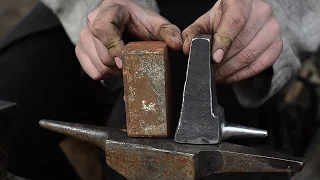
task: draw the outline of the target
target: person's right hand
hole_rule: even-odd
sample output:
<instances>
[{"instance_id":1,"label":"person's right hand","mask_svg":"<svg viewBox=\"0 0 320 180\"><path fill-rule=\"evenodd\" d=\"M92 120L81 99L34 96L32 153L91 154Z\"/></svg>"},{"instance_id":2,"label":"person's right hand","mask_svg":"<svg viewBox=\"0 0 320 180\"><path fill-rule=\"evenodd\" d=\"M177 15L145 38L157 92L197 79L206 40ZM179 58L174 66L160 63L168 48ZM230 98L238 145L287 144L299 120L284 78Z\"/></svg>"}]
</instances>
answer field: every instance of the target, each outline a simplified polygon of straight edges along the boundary
<instances>
[{"instance_id":1,"label":"person's right hand","mask_svg":"<svg viewBox=\"0 0 320 180\"><path fill-rule=\"evenodd\" d=\"M122 62L121 59L121 51L124 45L122 38L123 31L125 31L133 35L140 40L157 40L166 42L171 49L180 50L182 47L181 31L178 27L172 24L166 19L155 12L149 9L144 8L128 0L104 0L101 6L89 14L86 26L82 30L80 34L80 38L76 46L75 52L84 71L94 80L100 80L109 76L116 75L121 75Z\"/></svg>"}]
</instances>

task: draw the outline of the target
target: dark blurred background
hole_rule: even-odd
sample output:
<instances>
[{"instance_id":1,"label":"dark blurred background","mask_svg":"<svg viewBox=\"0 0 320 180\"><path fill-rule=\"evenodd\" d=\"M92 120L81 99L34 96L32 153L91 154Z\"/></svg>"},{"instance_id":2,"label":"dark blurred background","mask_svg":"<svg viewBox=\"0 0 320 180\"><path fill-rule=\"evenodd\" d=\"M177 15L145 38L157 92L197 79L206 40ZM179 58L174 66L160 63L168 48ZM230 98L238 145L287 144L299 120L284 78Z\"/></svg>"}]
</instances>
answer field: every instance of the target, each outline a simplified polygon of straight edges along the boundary
<instances>
[{"instance_id":1,"label":"dark blurred background","mask_svg":"<svg viewBox=\"0 0 320 180\"><path fill-rule=\"evenodd\" d=\"M37 1L38 0L1 0L0 3L0 41L2 40L19 21L19 20L27 14L33 8Z\"/></svg>"}]
</instances>

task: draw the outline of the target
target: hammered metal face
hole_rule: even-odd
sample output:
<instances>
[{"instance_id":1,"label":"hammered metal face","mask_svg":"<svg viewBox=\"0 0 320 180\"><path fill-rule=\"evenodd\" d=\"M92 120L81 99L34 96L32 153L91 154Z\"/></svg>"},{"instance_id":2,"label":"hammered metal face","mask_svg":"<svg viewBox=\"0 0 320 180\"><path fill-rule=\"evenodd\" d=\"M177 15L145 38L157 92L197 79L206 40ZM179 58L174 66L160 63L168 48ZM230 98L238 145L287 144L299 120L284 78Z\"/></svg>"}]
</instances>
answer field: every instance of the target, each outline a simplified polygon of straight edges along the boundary
<instances>
[{"instance_id":1,"label":"hammered metal face","mask_svg":"<svg viewBox=\"0 0 320 180\"><path fill-rule=\"evenodd\" d=\"M212 71L213 67L211 57L211 36L207 36L199 36L193 39L191 44L185 83L183 95L183 100L179 122L175 136L175 141L179 143L202 144L216 144L220 142L221 136L221 130L220 125L224 120L224 114L223 109L217 102L215 82Z\"/></svg>"},{"instance_id":2,"label":"hammered metal face","mask_svg":"<svg viewBox=\"0 0 320 180\"><path fill-rule=\"evenodd\" d=\"M170 85L169 76L170 78L169 72L167 46L164 42L147 42L133 42L126 45L122 51L123 59L123 75L125 100L127 127L128 136L133 137L169 137L169 132L170 103L168 98L169 92L169 83Z\"/></svg>"},{"instance_id":3,"label":"hammered metal face","mask_svg":"<svg viewBox=\"0 0 320 180\"><path fill-rule=\"evenodd\" d=\"M192 40L191 44L185 83L180 117L174 140L178 143L199 144L217 144L228 138L255 137L267 137L267 131L261 129L228 123L225 120L224 109L219 104L217 100L216 85L214 74L215 74L211 55L211 44L212 35L197 35Z\"/></svg>"}]
</instances>

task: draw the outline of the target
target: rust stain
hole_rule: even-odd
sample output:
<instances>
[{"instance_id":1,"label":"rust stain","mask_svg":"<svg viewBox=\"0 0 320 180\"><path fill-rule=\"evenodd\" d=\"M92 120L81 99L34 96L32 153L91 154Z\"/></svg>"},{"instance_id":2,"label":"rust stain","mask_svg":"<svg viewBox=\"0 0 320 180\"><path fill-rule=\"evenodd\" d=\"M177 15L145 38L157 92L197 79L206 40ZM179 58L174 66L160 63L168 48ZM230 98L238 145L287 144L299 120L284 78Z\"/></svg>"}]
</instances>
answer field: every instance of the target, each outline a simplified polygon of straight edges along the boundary
<instances>
[{"instance_id":1,"label":"rust stain","mask_svg":"<svg viewBox=\"0 0 320 180\"><path fill-rule=\"evenodd\" d=\"M123 176L131 180L149 179L156 180L163 180L167 179L176 180L191 180L195 179L196 172L194 161L194 155L187 156L183 154L168 152L164 152L163 150L159 150L142 146L136 146L129 144L119 144L115 142L110 142L112 143L107 143L106 160L107 164L113 169L118 172Z\"/></svg>"},{"instance_id":2,"label":"rust stain","mask_svg":"<svg viewBox=\"0 0 320 180\"><path fill-rule=\"evenodd\" d=\"M131 42L125 46L122 52L124 62L123 63L123 71L124 87L126 111L127 129L128 136L133 137L162 137L164 138L169 136L169 101L167 97L169 89L169 79L168 81L169 72L167 52L167 46L164 42L152 41L143 41L141 42Z\"/></svg>"}]
</instances>

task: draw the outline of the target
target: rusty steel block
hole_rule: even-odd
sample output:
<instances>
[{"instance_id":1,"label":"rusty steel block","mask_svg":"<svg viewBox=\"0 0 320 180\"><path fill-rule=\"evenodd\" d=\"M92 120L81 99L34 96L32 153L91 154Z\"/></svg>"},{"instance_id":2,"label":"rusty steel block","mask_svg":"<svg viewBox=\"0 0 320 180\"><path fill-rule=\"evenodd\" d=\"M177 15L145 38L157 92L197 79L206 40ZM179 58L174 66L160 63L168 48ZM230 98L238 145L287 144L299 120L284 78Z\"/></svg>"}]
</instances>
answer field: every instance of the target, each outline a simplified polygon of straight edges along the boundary
<instances>
[{"instance_id":1,"label":"rusty steel block","mask_svg":"<svg viewBox=\"0 0 320 180\"><path fill-rule=\"evenodd\" d=\"M132 42L126 45L122 50L123 68L123 77L126 112L127 128L127 134L131 137L154 137L165 138L169 136L170 109L169 88L170 81L168 55L167 45L163 42L155 41L144 41L140 42Z\"/></svg>"}]
</instances>

